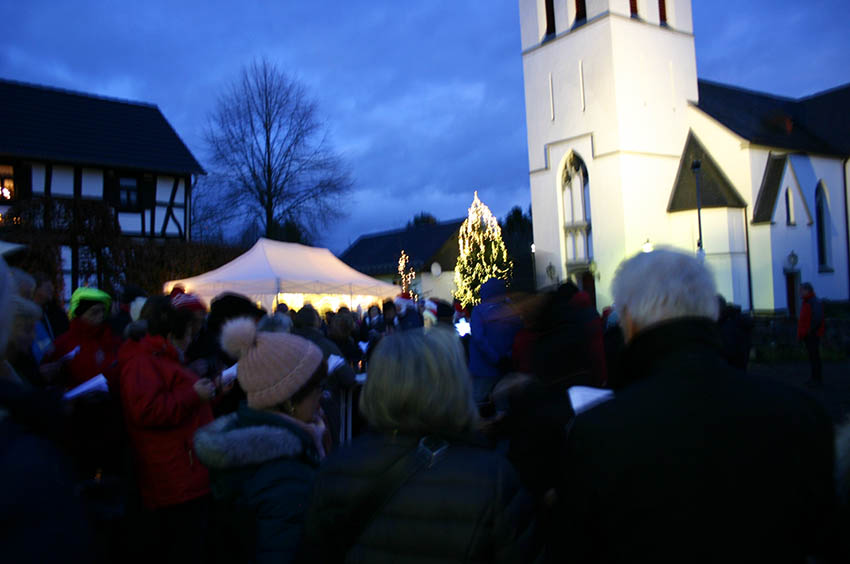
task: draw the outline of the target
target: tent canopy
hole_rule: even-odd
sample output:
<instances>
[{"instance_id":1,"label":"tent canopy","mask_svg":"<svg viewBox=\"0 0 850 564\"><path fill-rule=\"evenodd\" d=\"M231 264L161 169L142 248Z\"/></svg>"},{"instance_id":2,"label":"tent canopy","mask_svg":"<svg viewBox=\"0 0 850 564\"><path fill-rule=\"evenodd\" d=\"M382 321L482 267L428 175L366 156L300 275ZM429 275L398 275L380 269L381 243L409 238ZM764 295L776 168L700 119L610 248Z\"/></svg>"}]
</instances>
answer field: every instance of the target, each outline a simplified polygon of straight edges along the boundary
<instances>
[{"instance_id":1,"label":"tent canopy","mask_svg":"<svg viewBox=\"0 0 850 564\"><path fill-rule=\"evenodd\" d=\"M398 287L372 278L353 269L334 256L328 249L312 247L260 238L251 249L228 263L216 269L194 277L166 282L164 289L168 294L175 285L182 285L187 292L196 293L209 304L215 296L225 292L233 292L245 295L271 309L280 295L304 294L313 296L324 295L344 296L349 306L355 307L367 299L376 300L395 296L400 292Z\"/></svg>"}]
</instances>

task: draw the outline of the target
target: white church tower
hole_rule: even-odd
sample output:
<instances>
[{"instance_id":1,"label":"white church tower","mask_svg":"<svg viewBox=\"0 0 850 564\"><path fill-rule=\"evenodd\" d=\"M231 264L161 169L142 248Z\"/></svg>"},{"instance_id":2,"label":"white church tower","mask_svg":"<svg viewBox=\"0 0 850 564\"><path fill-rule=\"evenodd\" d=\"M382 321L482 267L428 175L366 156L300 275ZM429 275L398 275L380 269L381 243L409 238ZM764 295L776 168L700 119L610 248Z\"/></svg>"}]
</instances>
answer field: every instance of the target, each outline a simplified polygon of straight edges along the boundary
<instances>
[{"instance_id":1,"label":"white church tower","mask_svg":"<svg viewBox=\"0 0 850 564\"><path fill-rule=\"evenodd\" d=\"M611 303L610 284L619 262L650 244L676 244L688 249L696 238L696 214L688 214L685 240L680 242L682 228L667 211L689 130L688 105L699 98L690 0L519 0L537 279L540 287L572 279L596 295L599 309Z\"/></svg>"}]
</instances>

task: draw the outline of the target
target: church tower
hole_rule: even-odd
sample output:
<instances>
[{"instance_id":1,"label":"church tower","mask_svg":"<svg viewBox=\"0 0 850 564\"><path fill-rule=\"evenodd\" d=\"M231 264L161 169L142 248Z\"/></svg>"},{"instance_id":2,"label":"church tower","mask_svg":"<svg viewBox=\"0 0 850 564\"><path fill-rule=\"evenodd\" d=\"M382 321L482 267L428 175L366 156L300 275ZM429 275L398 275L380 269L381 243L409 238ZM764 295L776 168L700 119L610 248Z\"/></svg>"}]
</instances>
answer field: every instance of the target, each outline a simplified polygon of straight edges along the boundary
<instances>
[{"instance_id":1,"label":"church tower","mask_svg":"<svg viewBox=\"0 0 850 564\"><path fill-rule=\"evenodd\" d=\"M611 303L610 284L618 264L648 244L673 244L667 207L689 130L688 104L698 99L696 63L690 0L519 0L520 16L537 281L541 287L572 279L597 296L599 309Z\"/></svg>"}]
</instances>

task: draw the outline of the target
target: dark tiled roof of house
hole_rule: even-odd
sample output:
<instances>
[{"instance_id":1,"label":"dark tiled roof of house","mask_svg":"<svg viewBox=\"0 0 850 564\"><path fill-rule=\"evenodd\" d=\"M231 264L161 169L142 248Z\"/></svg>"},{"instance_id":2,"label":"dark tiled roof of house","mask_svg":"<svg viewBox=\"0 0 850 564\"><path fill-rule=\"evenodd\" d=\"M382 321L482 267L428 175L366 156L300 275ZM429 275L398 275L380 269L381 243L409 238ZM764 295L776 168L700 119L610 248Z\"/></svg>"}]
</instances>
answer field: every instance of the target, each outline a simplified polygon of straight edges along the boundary
<instances>
[{"instance_id":1,"label":"dark tiled roof of house","mask_svg":"<svg viewBox=\"0 0 850 564\"><path fill-rule=\"evenodd\" d=\"M699 180L700 184L700 203L702 208L714 208L721 207L744 208L746 204L731 182L704 146L694 134L690 132L687 139L668 206L668 212L676 212L697 209L696 188L696 179L691 167L694 160L700 160Z\"/></svg>"},{"instance_id":2,"label":"dark tiled roof of house","mask_svg":"<svg viewBox=\"0 0 850 564\"><path fill-rule=\"evenodd\" d=\"M401 250L404 250L410 259L410 263L417 272L429 268L433 261L439 262L443 270L453 270L459 253L457 238L459 229L464 220L460 219L428 225L420 225L407 228L365 235L358 238L340 257L345 263L359 271L371 275L396 273Z\"/></svg>"},{"instance_id":3,"label":"dark tiled roof of house","mask_svg":"<svg viewBox=\"0 0 850 564\"><path fill-rule=\"evenodd\" d=\"M776 202L779 194L782 178L788 159L787 155L770 155L766 167L753 212L753 224L770 223L772 220Z\"/></svg>"},{"instance_id":4,"label":"dark tiled roof of house","mask_svg":"<svg viewBox=\"0 0 850 564\"><path fill-rule=\"evenodd\" d=\"M78 164L120 167L172 173L204 173L203 169L160 111L155 105L113 99L0 79L0 155L4 156Z\"/></svg>"},{"instance_id":5,"label":"dark tiled roof of house","mask_svg":"<svg viewBox=\"0 0 850 564\"><path fill-rule=\"evenodd\" d=\"M833 155L850 155L850 84L799 100L756 92L703 80L699 80L699 108L737 134L755 144L795 151Z\"/></svg>"}]
</instances>

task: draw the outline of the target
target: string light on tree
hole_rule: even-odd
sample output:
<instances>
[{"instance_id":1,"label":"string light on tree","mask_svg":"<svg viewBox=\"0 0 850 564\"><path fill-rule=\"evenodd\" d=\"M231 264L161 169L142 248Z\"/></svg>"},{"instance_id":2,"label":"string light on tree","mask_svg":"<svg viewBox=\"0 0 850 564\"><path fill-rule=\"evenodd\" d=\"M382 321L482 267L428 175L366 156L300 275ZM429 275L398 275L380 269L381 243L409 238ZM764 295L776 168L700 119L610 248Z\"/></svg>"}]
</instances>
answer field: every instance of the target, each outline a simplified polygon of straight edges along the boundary
<instances>
[{"instance_id":1,"label":"string light on tree","mask_svg":"<svg viewBox=\"0 0 850 564\"><path fill-rule=\"evenodd\" d=\"M467 218L462 224L459 234L459 254L455 269L455 280L456 290L454 294L464 308L480 303L479 291L482 284L490 278L498 278L509 282L512 272L513 264L507 255L507 251L501 236L501 229L497 220L486 205L480 201L475 190L473 202L469 209Z\"/></svg>"},{"instance_id":2,"label":"string light on tree","mask_svg":"<svg viewBox=\"0 0 850 564\"><path fill-rule=\"evenodd\" d=\"M409 258L403 249L401 253L398 264L398 273L401 281L402 293L410 293L415 300L415 297L411 291L411 285L416 275L412 266L408 267L409 263Z\"/></svg>"}]
</instances>

